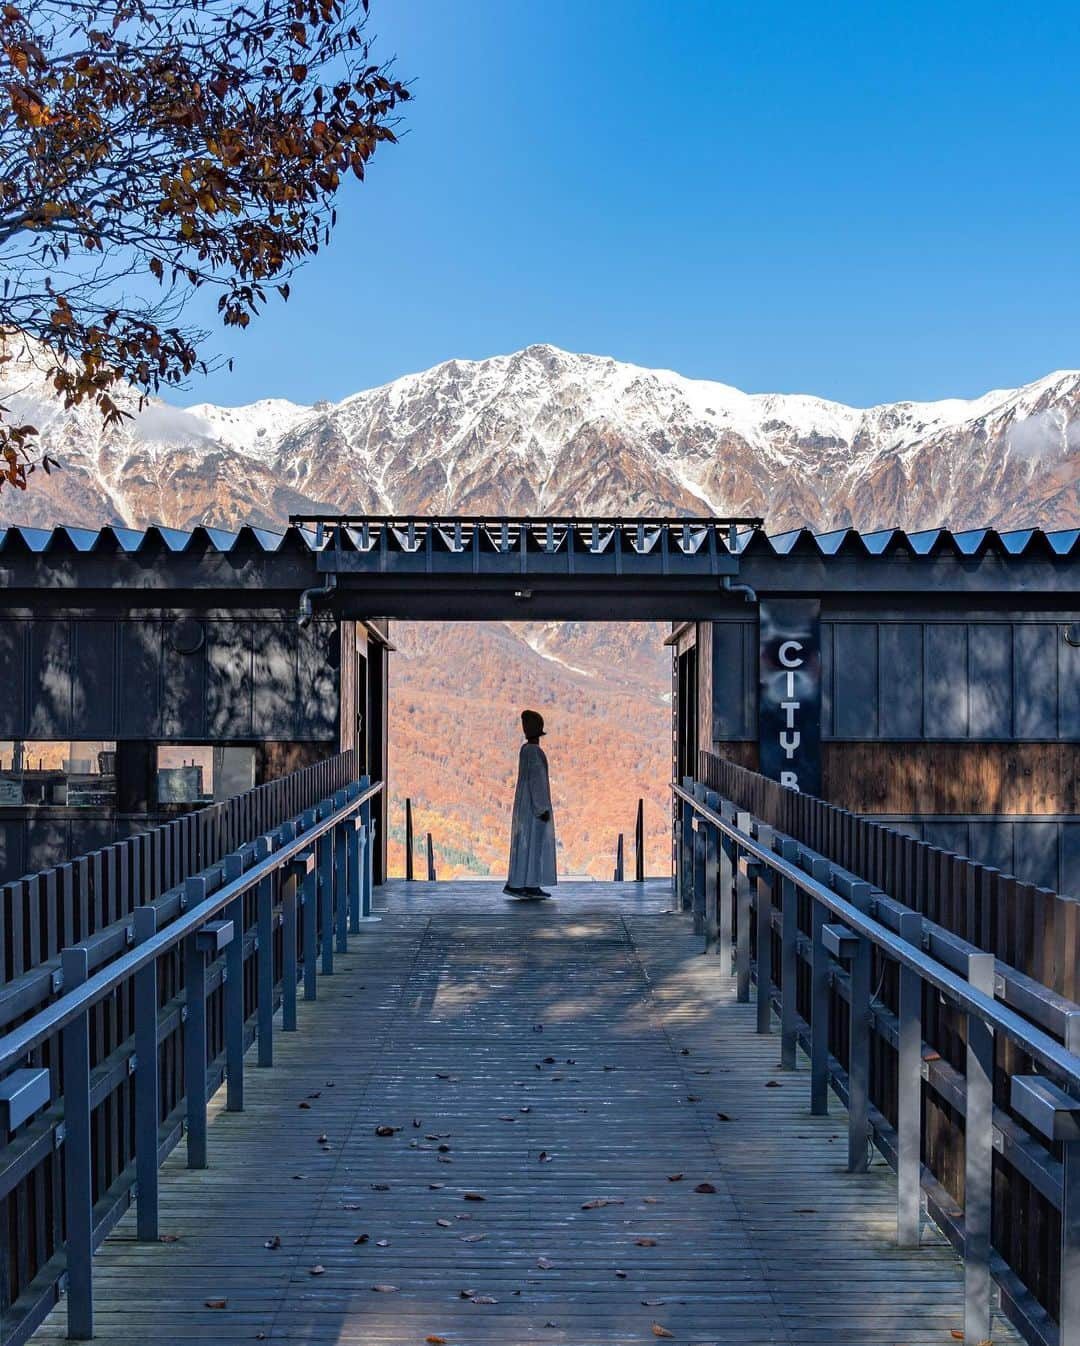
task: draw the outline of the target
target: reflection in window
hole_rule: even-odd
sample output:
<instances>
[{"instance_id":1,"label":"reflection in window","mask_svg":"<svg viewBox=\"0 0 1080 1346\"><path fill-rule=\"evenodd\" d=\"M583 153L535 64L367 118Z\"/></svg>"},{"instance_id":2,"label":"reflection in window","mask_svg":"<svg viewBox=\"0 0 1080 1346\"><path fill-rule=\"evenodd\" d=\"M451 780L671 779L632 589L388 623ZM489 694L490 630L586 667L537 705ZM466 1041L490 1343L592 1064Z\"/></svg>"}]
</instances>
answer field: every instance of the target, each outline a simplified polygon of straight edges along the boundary
<instances>
[{"instance_id":1,"label":"reflection in window","mask_svg":"<svg viewBox=\"0 0 1080 1346\"><path fill-rule=\"evenodd\" d=\"M52 806L110 808L116 805L116 741L74 741L0 740L0 807L23 806Z\"/></svg>"},{"instance_id":2,"label":"reflection in window","mask_svg":"<svg viewBox=\"0 0 1080 1346\"><path fill-rule=\"evenodd\" d=\"M256 752L254 746L200 745L159 745L157 749L156 777L157 781L156 797L159 804L206 804L227 799L252 788L255 782Z\"/></svg>"}]
</instances>

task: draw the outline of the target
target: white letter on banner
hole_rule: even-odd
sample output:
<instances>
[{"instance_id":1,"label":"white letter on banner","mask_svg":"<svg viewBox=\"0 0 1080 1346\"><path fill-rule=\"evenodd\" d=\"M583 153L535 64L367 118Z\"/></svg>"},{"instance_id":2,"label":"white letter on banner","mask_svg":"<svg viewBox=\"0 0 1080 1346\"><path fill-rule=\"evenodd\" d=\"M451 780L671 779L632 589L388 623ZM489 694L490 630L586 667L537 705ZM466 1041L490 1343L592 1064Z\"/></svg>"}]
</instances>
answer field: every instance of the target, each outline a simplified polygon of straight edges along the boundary
<instances>
[{"instance_id":1,"label":"white letter on banner","mask_svg":"<svg viewBox=\"0 0 1080 1346\"><path fill-rule=\"evenodd\" d=\"M781 746L784 750L786 755L789 759L793 757L801 741L801 734L798 730L791 733L784 731L780 735L780 740Z\"/></svg>"},{"instance_id":2,"label":"white letter on banner","mask_svg":"<svg viewBox=\"0 0 1080 1346\"><path fill-rule=\"evenodd\" d=\"M788 656L788 651L800 651L804 648L801 642L793 640L787 640L780 645L778 653L778 661L785 668L799 668L804 662L803 657L793 658Z\"/></svg>"}]
</instances>

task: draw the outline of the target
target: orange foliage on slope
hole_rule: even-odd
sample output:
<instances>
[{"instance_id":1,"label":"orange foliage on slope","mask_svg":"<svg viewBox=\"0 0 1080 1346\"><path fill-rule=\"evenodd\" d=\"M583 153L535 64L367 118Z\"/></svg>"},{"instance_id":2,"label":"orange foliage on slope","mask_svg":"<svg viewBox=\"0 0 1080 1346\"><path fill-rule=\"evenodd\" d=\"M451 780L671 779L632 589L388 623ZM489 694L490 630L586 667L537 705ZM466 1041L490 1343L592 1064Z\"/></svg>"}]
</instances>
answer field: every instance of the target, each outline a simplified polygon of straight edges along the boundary
<instances>
[{"instance_id":1,"label":"orange foliage on slope","mask_svg":"<svg viewBox=\"0 0 1080 1346\"><path fill-rule=\"evenodd\" d=\"M439 877L478 872L504 876L520 733L519 711L530 705L545 716L561 874L611 879L618 832L625 833L627 874L632 878L634 818L638 797L645 799L647 873L670 871L670 656L661 643L666 629L656 624L617 626L605 624L394 623L393 638L399 652L391 656L389 768L390 786L389 866L392 876L404 873L404 797L412 798L418 853L426 831L433 833ZM426 872L418 859L417 877Z\"/></svg>"}]
</instances>

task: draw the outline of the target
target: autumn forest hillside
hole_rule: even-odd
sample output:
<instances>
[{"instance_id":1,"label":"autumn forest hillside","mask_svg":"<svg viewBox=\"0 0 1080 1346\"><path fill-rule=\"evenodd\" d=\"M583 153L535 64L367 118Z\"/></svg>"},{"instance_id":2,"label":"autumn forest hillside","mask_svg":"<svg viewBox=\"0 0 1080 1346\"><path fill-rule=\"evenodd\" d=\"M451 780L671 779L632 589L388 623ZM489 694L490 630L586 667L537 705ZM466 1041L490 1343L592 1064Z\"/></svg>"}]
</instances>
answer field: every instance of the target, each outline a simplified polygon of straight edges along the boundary
<instances>
[{"instance_id":1,"label":"autumn forest hillside","mask_svg":"<svg viewBox=\"0 0 1080 1346\"><path fill-rule=\"evenodd\" d=\"M505 875L510 816L520 741L519 710L530 705L545 714L561 873L611 879L618 832L625 832L629 872L637 798L645 798L647 873L665 873L669 870L670 654L663 646L664 628L655 624L620 626L608 624L394 623L390 691L390 874L399 876L404 870L404 798L412 797L418 857L425 832L433 832L439 877L472 874Z\"/></svg>"}]
</instances>

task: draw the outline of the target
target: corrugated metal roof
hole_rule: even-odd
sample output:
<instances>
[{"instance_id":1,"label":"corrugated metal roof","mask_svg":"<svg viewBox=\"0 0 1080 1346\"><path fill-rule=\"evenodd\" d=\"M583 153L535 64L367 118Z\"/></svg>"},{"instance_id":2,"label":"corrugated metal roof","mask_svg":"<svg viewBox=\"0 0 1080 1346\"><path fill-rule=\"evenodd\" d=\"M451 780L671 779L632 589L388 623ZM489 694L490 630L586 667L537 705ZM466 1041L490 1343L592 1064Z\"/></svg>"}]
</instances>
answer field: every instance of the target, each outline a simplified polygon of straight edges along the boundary
<instances>
[{"instance_id":1,"label":"corrugated metal roof","mask_svg":"<svg viewBox=\"0 0 1080 1346\"><path fill-rule=\"evenodd\" d=\"M951 555L975 559L989 553L1005 557L1080 557L1080 528L1047 531L1031 528L999 532L993 529L971 529L955 532L942 528L912 532L896 529L862 531L848 528L818 533L803 528L770 535L759 529L739 529L731 549L740 554L754 555L843 557L864 558L905 554L912 557ZM0 552L47 553L139 552L157 549L173 553L231 552L237 549L275 553L285 547L314 552L329 545L329 531L318 537L314 528L291 526L279 532L244 524L236 530L199 526L189 531L153 525L142 530L111 525L96 530L63 525L50 529L21 526L0 529ZM444 548L453 547L444 519L433 521ZM358 546L354 526L344 530L346 547ZM548 521L528 519L518 522L538 528ZM687 546L694 551L702 542L696 534ZM720 541L731 546L730 536L724 532ZM400 544L400 525L391 528ZM656 520L657 525L684 521ZM708 520L686 520L692 526ZM414 520L421 529L428 521Z\"/></svg>"}]
</instances>

